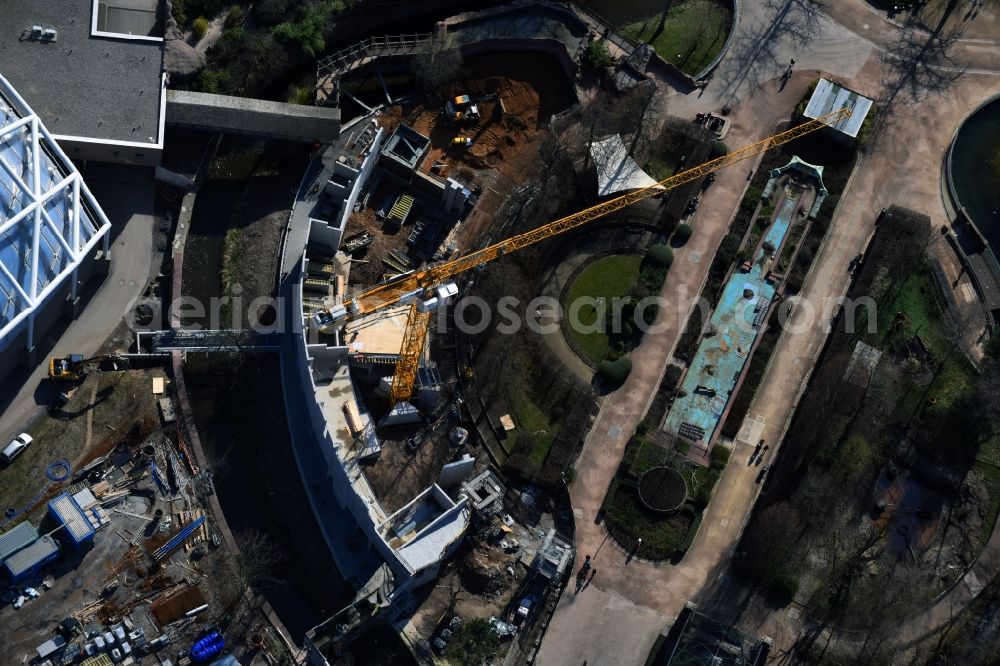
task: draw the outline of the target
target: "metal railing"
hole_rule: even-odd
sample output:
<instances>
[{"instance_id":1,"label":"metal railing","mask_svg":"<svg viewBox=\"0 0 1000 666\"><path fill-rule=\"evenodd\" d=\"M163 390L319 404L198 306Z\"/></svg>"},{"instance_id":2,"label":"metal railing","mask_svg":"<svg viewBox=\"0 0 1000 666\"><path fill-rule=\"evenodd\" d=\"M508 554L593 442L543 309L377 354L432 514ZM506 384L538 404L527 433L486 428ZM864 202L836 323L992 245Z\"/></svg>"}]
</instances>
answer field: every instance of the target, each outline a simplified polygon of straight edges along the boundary
<instances>
[{"instance_id":1,"label":"metal railing","mask_svg":"<svg viewBox=\"0 0 1000 666\"><path fill-rule=\"evenodd\" d=\"M415 33L409 34L370 37L338 51L318 61L317 68L317 104L338 104L339 92L338 82L340 77L361 66L381 58L401 57L426 52L431 46L431 33Z\"/></svg>"}]
</instances>

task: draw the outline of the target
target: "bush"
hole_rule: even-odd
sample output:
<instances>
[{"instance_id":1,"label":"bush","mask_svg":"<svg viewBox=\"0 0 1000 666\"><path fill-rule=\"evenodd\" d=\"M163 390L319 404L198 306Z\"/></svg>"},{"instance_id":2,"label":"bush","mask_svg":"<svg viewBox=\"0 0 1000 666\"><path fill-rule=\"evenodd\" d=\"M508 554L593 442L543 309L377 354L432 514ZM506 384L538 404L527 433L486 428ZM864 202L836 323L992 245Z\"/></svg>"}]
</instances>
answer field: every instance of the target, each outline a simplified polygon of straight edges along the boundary
<instances>
[{"instance_id":1,"label":"bush","mask_svg":"<svg viewBox=\"0 0 1000 666\"><path fill-rule=\"evenodd\" d=\"M265 27L272 27L280 23L287 18L289 7L288 0L258 0L253 4L252 11L252 16L257 23Z\"/></svg>"},{"instance_id":2,"label":"bush","mask_svg":"<svg viewBox=\"0 0 1000 666\"><path fill-rule=\"evenodd\" d=\"M799 589L799 579L788 571L780 570L769 576L765 583L765 587L773 602L781 606L785 606L792 602Z\"/></svg>"},{"instance_id":3,"label":"bush","mask_svg":"<svg viewBox=\"0 0 1000 666\"><path fill-rule=\"evenodd\" d=\"M673 252L671 248L665 245L658 244L652 246L647 249L646 256L647 260L653 265L664 268L669 268L673 261Z\"/></svg>"},{"instance_id":4,"label":"bush","mask_svg":"<svg viewBox=\"0 0 1000 666\"><path fill-rule=\"evenodd\" d=\"M581 57L581 63L585 69L596 71L602 70L610 66L614 61L607 48L603 38L596 40L590 41Z\"/></svg>"},{"instance_id":5,"label":"bush","mask_svg":"<svg viewBox=\"0 0 1000 666\"><path fill-rule=\"evenodd\" d=\"M693 232L692 227L687 224L680 224L676 229L673 236L674 243L678 246L684 245L690 238Z\"/></svg>"},{"instance_id":6,"label":"bush","mask_svg":"<svg viewBox=\"0 0 1000 666\"><path fill-rule=\"evenodd\" d=\"M761 189L751 186L746 191L740 205L743 211L748 214L752 214L756 209L758 203L762 197L763 193Z\"/></svg>"},{"instance_id":7,"label":"bush","mask_svg":"<svg viewBox=\"0 0 1000 666\"><path fill-rule=\"evenodd\" d=\"M500 647L500 642L498 636L491 628L486 620L481 618L465 622L454 634L448 644L445 653L451 663L460 664L464 666L478 666L483 663L488 663Z\"/></svg>"},{"instance_id":8,"label":"bush","mask_svg":"<svg viewBox=\"0 0 1000 666\"><path fill-rule=\"evenodd\" d=\"M224 3L224 0L186 0L185 3L189 14L195 14L200 16L213 17L220 11Z\"/></svg>"},{"instance_id":9,"label":"bush","mask_svg":"<svg viewBox=\"0 0 1000 666\"><path fill-rule=\"evenodd\" d=\"M195 84L196 90L203 92L217 94L229 94L233 86L233 79L228 69L214 70L206 67L199 72Z\"/></svg>"},{"instance_id":10,"label":"bush","mask_svg":"<svg viewBox=\"0 0 1000 666\"><path fill-rule=\"evenodd\" d=\"M723 469L729 461L731 453L731 450L721 445L717 445L712 448L710 455L711 463L711 468L719 470Z\"/></svg>"},{"instance_id":11,"label":"bush","mask_svg":"<svg viewBox=\"0 0 1000 666\"><path fill-rule=\"evenodd\" d=\"M314 13L300 20L283 22L273 29L273 34L276 39L297 45L305 55L314 57L325 49L325 38L323 33L324 19L319 13Z\"/></svg>"},{"instance_id":12,"label":"bush","mask_svg":"<svg viewBox=\"0 0 1000 666\"><path fill-rule=\"evenodd\" d=\"M733 234L726 235L721 243L718 251L716 255L723 275L736 257L740 247L741 239Z\"/></svg>"},{"instance_id":13,"label":"bush","mask_svg":"<svg viewBox=\"0 0 1000 666\"><path fill-rule=\"evenodd\" d=\"M203 38L207 33L209 26L208 20L205 17L201 16L194 20L192 27L193 35L199 40Z\"/></svg>"},{"instance_id":14,"label":"bush","mask_svg":"<svg viewBox=\"0 0 1000 666\"><path fill-rule=\"evenodd\" d=\"M233 5L227 14L224 24L225 28L234 28L239 26L242 24L244 17L244 11L242 7L238 5Z\"/></svg>"},{"instance_id":15,"label":"bush","mask_svg":"<svg viewBox=\"0 0 1000 666\"><path fill-rule=\"evenodd\" d=\"M694 503L697 508L702 509L708 505L711 499L712 493L718 480L719 472L716 468L711 468L705 475L695 494Z\"/></svg>"},{"instance_id":16,"label":"bush","mask_svg":"<svg viewBox=\"0 0 1000 666\"><path fill-rule=\"evenodd\" d=\"M613 386L618 386L624 383L632 370L632 361L626 356L622 356L614 360L601 362L598 369L598 373L602 380Z\"/></svg>"},{"instance_id":17,"label":"bush","mask_svg":"<svg viewBox=\"0 0 1000 666\"><path fill-rule=\"evenodd\" d=\"M334 0L330 2L319 2L302 6L296 13L294 20L286 20L273 28L272 33L276 39L297 45L306 56L314 57L325 49L326 32L333 17L351 8L354 3L347 0Z\"/></svg>"},{"instance_id":18,"label":"bush","mask_svg":"<svg viewBox=\"0 0 1000 666\"><path fill-rule=\"evenodd\" d=\"M710 156L713 160L727 155L729 151L727 144L721 140L716 140L712 142Z\"/></svg>"},{"instance_id":19,"label":"bush","mask_svg":"<svg viewBox=\"0 0 1000 666\"><path fill-rule=\"evenodd\" d=\"M173 0L171 7L172 15L178 27L182 27L187 24L186 6L184 0Z\"/></svg>"}]
</instances>

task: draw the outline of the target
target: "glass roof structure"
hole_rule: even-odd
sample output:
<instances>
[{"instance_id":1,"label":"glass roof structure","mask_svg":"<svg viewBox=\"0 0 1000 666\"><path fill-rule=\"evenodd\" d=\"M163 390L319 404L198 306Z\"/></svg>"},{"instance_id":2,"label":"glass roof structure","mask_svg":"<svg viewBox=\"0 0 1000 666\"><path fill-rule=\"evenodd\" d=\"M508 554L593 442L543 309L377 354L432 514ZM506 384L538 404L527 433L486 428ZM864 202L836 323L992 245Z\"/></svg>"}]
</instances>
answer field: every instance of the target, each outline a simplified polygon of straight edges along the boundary
<instances>
[{"instance_id":1,"label":"glass roof structure","mask_svg":"<svg viewBox=\"0 0 1000 666\"><path fill-rule=\"evenodd\" d=\"M28 326L28 347L32 346L34 315L69 279L71 292L75 297L76 273L82 261L91 255L99 241L107 240L110 224L75 168L34 113L6 80L0 74L0 348L4 348L24 324Z\"/></svg>"}]
</instances>

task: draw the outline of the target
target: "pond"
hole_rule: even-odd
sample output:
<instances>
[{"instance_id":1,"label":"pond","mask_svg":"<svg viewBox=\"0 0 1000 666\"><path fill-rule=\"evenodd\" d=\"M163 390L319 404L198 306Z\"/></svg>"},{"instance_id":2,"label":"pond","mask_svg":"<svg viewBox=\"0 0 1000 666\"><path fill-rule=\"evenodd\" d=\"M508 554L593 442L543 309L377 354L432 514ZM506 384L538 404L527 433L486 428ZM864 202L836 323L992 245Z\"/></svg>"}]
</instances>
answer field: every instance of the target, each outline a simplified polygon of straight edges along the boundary
<instances>
[{"instance_id":1,"label":"pond","mask_svg":"<svg viewBox=\"0 0 1000 666\"><path fill-rule=\"evenodd\" d=\"M965 121L955 138L950 161L950 176L959 205L965 208L972 220L995 251L1000 245L1000 96L982 106Z\"/></svg>"}]
</instances>

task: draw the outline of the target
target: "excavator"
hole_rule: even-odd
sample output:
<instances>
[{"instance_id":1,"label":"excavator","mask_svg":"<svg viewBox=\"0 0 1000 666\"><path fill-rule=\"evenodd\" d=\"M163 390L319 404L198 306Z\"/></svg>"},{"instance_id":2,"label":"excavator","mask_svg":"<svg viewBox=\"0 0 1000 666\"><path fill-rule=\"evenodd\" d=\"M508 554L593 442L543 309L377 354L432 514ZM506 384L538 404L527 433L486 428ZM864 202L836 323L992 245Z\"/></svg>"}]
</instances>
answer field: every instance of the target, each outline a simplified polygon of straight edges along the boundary
<instances>
[{"instance_id":1,"label":"excavator","mask_svg":"<svg viewBox=\"0 0 1000 666\"><path fill-rule=\"evenodd\" d=\"M498 99L498 94L493 93L473 98L468 95L459 95L445 103L444 114L451 122L472 121L477 120L480 116L477 104L481 102L494 101Z\"/></svg>"},{"instance_id":2,"label":"excavator","mask_svg":"<svg viewBox=\"0 0 1000 666\"><path fill-rule=\"evenodd\" d=\"M129 360L121 356L115 355L100 355L88 358L78 354L72 354L63 358L51 358L49 366L48 377L53 380L64 382L80 382L92 371L99 368L103 369L118 370L127 369Z\"/></svg>"},{"instance_id":3,"label":"excavator","mask_svg":"<svg viewBox=\"0 0 1000 666\"><path fill-rule=\"evenodd\" d=\"M850 116L853 110L845 107L818 118L810 120L715 159L680 172L649 186L629 192L454 259L431 264L421 269L408 272L357 293L336 306L315 311L311 317L311 325L323 333L332 333L348 322L398 304L409 304L408 319L389 395L392 405L411 398L432 312L446 303L459 290L450 279L470 269L481 267L503 256L574 229L645 199L710 175L723 168L763 153L770 149L831 125Z\"/></svg>"}]
</instances>

